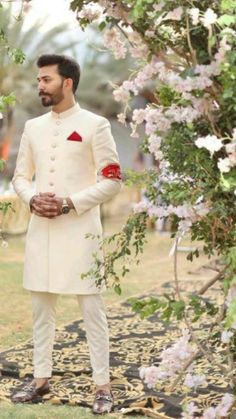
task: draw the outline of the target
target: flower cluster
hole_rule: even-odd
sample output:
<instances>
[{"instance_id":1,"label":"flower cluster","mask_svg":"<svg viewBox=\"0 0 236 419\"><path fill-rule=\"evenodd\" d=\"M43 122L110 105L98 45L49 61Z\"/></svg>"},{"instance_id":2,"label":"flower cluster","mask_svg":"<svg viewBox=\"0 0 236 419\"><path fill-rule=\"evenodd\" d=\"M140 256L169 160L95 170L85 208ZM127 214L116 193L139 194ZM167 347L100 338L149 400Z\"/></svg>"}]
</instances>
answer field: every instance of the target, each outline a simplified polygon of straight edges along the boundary
<instances>
[{"instance_id":1,"label":"flower cluster","mask_svg":"<svg viewBox=\"0 0 236 419\"><path fill-rule=\"evenodd\" d=\"M97 20L101 17L103 11L101 7L96 3L90 2L89 4L85 4L83 7L77 15L78 18L81 19L85 19L89 21L90 23Z\"/></svg>"},{"instance_id":2,"label":"flower cluster","mask_svg":"<svg viewBox=\"0 0 236 419\"><path fill-rule=\"evenodd\" d=\"M112 51L115 58L116 59L123 59L126 57L127 49L125 46L125 42L122 40L120 31L115 27L110 28L112 29L107 29L105 30L103 39L104 45Z\"/></svg>"},{"instance_id":3,"label":"flower cluster","mask_svg":"<svg viewBox=\"0 0 236 419\"><path fill-rule=\"evenodd\" d=\"M231 142L225 145L225 151L227 153L227 157L221 158L218 159L217 165L221 173L226 173L230 171L232 167L236 166L236 140L235 136L236 130L234 128L232 137ZM220 150L224 147L224 144L221 139L216 137L216 135L208 135L204 137L200 137L194 142L198 148L205 148L210 152L210 156L213 157L214 153Z\"/></svg>"},{"instance_id":4,"label":"flower cluster","mask_svg":"<svg viewBox=\"0 0 236 419\"><path fill-rule=\"evenodd\" d=\"M192 356L194 352L194 348L190 343L190 336L188 331L184 330L182 335L177 342L176 342L170 347L164 350L161 355L161 361L158 367L154 366L148 367L147 368L143 367L140 370L140 378L146 383L149 388L153 388L158 380L163 380L174 377L184 366L187 360Z\"/></svg>"},{"instance_id":5,"label":"flower cluster","mask_svg":"<svg viewBox=\"0 0 236 419\"><path fill-rule=\"evenodd\" d=\"M218 406L214 407L207 408L200 417L200 419L218 419L226 417L228 417L231 408L234 402L234 398L231 394L227 393L222 397L222 399ZM184 419L193 419L198 411L198 409L196 405L192 402L189 403L183 406L183 410L182 417Z\"/></svg>"}]
</instances>

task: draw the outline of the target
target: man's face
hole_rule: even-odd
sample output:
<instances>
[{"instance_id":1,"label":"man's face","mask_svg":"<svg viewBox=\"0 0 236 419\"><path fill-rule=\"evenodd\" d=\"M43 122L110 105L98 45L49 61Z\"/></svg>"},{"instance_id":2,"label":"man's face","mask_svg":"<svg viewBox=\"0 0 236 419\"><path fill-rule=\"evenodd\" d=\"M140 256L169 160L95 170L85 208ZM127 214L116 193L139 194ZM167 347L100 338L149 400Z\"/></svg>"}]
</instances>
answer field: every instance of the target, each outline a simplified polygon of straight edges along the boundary
<instances>
[{"instance_id":1,"label":"man's face","mask_svg":"<svg viewBox=\"0 0 236 419\"><path fill-rule=\"evenodd\" d=\"M59 75L57 65L48 65L50 66L45 66L39 69L37 80L38 80L38 84L39 96L41 97L42 105L46 107L47 106L51 106L56 105L61 102L64 98L64 91L63 87L64 81L63 77Z\"/></svg>"}]
</instances>

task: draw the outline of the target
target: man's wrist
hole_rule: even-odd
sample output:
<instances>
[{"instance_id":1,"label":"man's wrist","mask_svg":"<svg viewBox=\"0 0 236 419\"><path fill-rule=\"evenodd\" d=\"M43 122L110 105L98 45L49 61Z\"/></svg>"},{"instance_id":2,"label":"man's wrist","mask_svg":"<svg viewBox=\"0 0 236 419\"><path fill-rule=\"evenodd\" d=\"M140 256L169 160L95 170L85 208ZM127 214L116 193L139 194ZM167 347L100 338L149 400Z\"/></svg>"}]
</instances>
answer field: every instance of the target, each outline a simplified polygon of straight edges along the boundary
<instances>
[{"instance_id":1,"label":"man's wrist","mask_svg":"<svg viewBox=\"0 0 236 419\"><path fill-rule=\"evenodd\" d=\"M68 196L67 198L65 198L67 202L68 206L70 210L73 209L75 209L74 205L72 201Z\"/></svg>"},{"instance_id":2,"label":"man's wrist","mask_svg":"<svg viewBox=\"0 0 236 419\"><path fill-rule=\"evenodd\" d=\"M34 198L38 195L33 195L30 200L29 203L30 212L32 212L32 207Z\"/></svg>"}]
</instances>

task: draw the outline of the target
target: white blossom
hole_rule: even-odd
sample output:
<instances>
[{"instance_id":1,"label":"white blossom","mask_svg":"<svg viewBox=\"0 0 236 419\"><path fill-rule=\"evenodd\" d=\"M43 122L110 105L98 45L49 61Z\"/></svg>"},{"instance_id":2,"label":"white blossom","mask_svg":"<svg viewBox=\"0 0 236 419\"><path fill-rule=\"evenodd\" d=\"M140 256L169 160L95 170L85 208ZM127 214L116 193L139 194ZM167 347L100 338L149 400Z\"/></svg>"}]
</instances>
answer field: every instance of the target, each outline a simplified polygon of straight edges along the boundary
<instances>
[{"instance_id":1,"label":"white blossom","mask_svg":"<svg viewBox=\"0 0 236 419\"><path fill-rule=\"evenodd\" d=\"M230 160L228 157L226 158L220 158L217 163L217 165L221 173L225 173L229 172L231 167Z\"/></svg>"},{"instance_id":2,"label":"white blossom","mask_svg":"<svg viewBox=\"0 0 236 419\"><path fill-rule=\"evenodd\" d=\"M215 153L213 152L219 151L223 146L222 141L214 135L208 135L205 137L200 137L196 140L195 141L196 146L199 148L205 148L210 152L211 156Z\"/></svg>"},{"instance_id":3,"label":"white blossom","mask_svg":"<svg viewBox=\"0 0 236 419\"><path fill-rule=\"evenodd\" d=\"M216 14L212 9L208 8L204 14L202 18L200 18L201 21L203 25L207 28L209 28L211 25L215 23L217 19L217 15Z\"/></svg>"},{"instance_id":4,"label":"white blossom","mask_svg":"<svg viewBox=\"0 0 236 419\"><path fill-rule=\"evenodd\" d=\"M192 20L193 25L197 25L199 22L199 14L200 12L198 8L192 8L188 10L188 12Z\"/></svg>"},{"instance_id":5,"label":"white blossom","mask_svg":"<svg viewBox=\"0 0 236 419\"><path fill-rule=\"evenodd\" d=\"M125 124L126 122L126 115L123 113L119 113L117 116L117 118L120 123Z\"/></svg>"},{"instance_id":6,"label":"white blossom","mask_svg":"<svg viewBox=\"0 0 236 419\"><path fill-rule=\"evenodd\" d=\"M222 343L229 343L232 336L233 336L233 332L225 330L221 333L221 339Z\"/></svg>"}]
</instances>

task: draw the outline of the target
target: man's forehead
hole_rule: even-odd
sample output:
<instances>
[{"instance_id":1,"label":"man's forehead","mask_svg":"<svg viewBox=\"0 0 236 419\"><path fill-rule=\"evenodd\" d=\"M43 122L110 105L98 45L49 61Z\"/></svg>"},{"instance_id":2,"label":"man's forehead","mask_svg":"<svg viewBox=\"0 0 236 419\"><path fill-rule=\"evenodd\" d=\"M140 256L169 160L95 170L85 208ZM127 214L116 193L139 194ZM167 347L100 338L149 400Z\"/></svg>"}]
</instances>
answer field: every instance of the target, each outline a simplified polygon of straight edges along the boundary
<instances>
[{"instance_id":1,"label":"man's forehead","mask_svg":"<svg viewBox=\"0 0 236 419\"><path fill-rule=\"evenodd\" d=\"M43 77L57 75L59 74L58 71L57 65L49 65L51 66L46 66L39 68L38 75L38 77Z\"/></svg>"}]
</instances>

